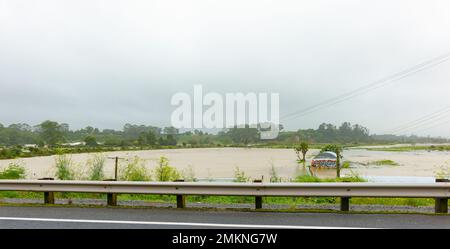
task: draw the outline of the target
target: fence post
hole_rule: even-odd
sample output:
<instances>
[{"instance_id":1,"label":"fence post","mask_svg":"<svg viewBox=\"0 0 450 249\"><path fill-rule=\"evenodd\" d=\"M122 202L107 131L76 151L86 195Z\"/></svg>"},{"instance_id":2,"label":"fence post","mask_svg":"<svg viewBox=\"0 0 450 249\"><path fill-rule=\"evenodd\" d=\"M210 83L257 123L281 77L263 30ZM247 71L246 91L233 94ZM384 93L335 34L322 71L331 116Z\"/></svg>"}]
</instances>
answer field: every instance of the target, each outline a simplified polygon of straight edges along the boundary
<instances>
[{"instance_id":1,"label":"fence post","mask_svg":"<svg viewBox=\"0 0 450 249\"><path fill-rule=\"evenodd\" d=\"M263 204L262 196L255 196L255 209L262 209L262 202ZM262 180L255 180L252 182L257 183L262 183Z\"/></svg>"},{"instance_id":2,"label":"fence post","mask_svg":"<svg viewBox=\"0 0 450 249\"><path fill-rule=\"evenodd\" d=\"M181 209L186 207L186 197L183 195L176 195L177 208L180 208ZM182 179L177 179L179 180L175 180L175 182L184 182L184 180Z\"/></svg>"},{"instance_id":3,"label":"fence post","mask_svg":"<svg viewBox=\"0 0 450 249\"><path fill-rule=\"evenodd\" d=\"M55 204L54 192L44 192L44 204ZM54 180L54 178L40 178L42 179L37 179L40 180Z\"/></svg>"},{"instance_id":4,"label":"fence post","mask_svg":"<svg viewBox=\"0 0 450 249\"><path fill-rule=\"evenodd\" d=\"M435 213L448 213L448 198L435 198ZM436 183L441 182L450 182L450 180L448 179L436 179L435 181Z\"/></svg>"},{"instance_id":5,"label":"fence post","mask_svg":"<svg viewBox=\"0 0 450 249\"><path fill-rule=\"evenodd\" d=\"M117 194L115 193L107 193L107 205L110 206L117 206ZM106 181L116 181L116 179L105 179L107 180L103 180Z\"/></svg>"}]
</instances>

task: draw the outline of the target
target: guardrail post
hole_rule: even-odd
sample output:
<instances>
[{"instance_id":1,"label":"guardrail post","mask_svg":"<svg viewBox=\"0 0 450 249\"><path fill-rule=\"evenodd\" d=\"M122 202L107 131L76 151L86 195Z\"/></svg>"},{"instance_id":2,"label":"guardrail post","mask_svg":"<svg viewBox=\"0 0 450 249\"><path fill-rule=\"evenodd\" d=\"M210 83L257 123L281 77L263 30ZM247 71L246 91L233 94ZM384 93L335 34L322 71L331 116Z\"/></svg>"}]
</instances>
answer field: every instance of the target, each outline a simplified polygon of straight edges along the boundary
<instances>
[{"instance_id":1,"label":"guardrail post","mask_svg":"<svg viewBox=\"0 0 450 249\"><path fill-rule=\"evenodd\" d=\"M44 203L47 204L55 204L54 192L44 192ZM40 180L54 180L54 178L40 178L42 179L37 179Z\"/></svg>"},{"instance_id":2,"label":"guardrail post","mask_svg":"<svg viewBox=\"0 0 450 249\"><path fill-rule=\"evenodd\" d=\"M448 213L448 198L435 198L435 213ZM450 182L450 180L448 179L436 179L436 183L441 182Z\"/></svg>"},{"instance_id":3,"label":"guardrail post","mask_svg":"<svg viewBox=\"0 0 450 249\"><path fill-rule=\"evenodd\" d=\"M340 211L347 212L349 211L350 207L350 199L352 198L348 197L341 197L340 204Z\"/></svg>"},{"instance_id":4,"label":"guardrail post","mask_svg":"<svg viewBox=\"0 0 450 249\"><path fill-rule=\"evenodd\" d=\"M117 206L117 194L115 193L107 193L107 205L110 206ZM107 180L103 180L106 181L116 181L116 179L105 179Z\"/></svg>"},{"instance_id":5,"label":"guardrail post","mask_svg":"<svg viewBox=\"0 0 450 249\"><path fill-rule=\"evenodd\" d=\"M186 206L186 197L183 195L176 195L177 207L178 208L185 208ZM178 179L180 180L175 180L175 182L184 182L184 180L182 179Z\"/></svg>"},{"instance_id":6,"label":"guardrail post","mask_svg":"<svg viewBox=\"0 0 450 249\"><path fill-rule=\"evenodd\" d=\"M255 209L262 209L262 202L263 204L262 196L255 196ZM254 183L262 183L262 180L254 180Z\"/></svg>"}]
</instances>

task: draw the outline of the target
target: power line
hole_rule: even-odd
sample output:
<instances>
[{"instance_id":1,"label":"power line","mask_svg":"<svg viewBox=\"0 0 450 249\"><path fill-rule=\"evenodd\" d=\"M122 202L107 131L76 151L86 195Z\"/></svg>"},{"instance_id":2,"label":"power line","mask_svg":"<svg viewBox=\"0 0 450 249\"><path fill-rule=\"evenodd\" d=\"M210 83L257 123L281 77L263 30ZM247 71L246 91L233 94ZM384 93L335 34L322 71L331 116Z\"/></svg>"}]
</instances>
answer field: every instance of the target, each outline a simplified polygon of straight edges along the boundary
<instances>
[{"instance_id":1,"label":"power line","mask_svg":"<svg viewBox=\"0 0 450 249\"><path fill-rule=\"evenodd\" d=\"M435 119L440 119L444 117L445 117L449 116L447 115L450 110L450 106L449 106L440 110L424 116L417 119L404 124L392 129L388 130L387 130L383 133L397 133L406 130L419 127L427 124ZM439 117L443 115L445 115L443 117Z\"/></svg>"},{"instance_id":2,"label":"power line","mask_svg":"<svg viewBox=\"0 0 450 249\"><path fill-rule=\"evenodd\" d=\"M447 124L449 124L450 122L450 120L447 120L447 121L433 125L434 126L427 127L423 129L416 131L414 132L418 133L434 128Z\"/></svg>"},{"instance_id":3,"label":"power line","mask_svg":"<svg viewBox=\"0 0 450 249\"><path fill-rule=\"evenodd\" d=\"M414 74L438 65L444 63L450 59L450 52L421 63L412 67L389 76L373 82L369 84L346 93L337 96L321 102L317 104L298 111L293 112L289 114L282 116L281 119L285 120L289 120L297 118L330 106L347 100L366 93L374 90L396 81L400 80Z\"/></svg>"}]
</instances>

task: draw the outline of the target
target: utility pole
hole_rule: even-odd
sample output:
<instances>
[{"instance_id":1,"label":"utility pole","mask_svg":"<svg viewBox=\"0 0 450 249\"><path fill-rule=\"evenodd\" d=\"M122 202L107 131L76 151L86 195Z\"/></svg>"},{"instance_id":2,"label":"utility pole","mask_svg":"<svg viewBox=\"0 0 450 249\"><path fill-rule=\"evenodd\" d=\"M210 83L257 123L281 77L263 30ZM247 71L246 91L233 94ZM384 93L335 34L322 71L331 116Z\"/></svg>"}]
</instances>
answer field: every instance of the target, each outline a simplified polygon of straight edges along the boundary
<instances>
[{"instance_id":1,"label":"utility pole","mask_svg":"<svg viewBox=\"0 0 450 249\"><path fill-rule=\"evenodd\" d=\"M114 159L115 161L114 177L114 180L117 181L118 179L118 163L119 159L123 159L125 158L120 158L116 156L117 157L107 157L110 159Z\"/></svg>"}]
</instances>

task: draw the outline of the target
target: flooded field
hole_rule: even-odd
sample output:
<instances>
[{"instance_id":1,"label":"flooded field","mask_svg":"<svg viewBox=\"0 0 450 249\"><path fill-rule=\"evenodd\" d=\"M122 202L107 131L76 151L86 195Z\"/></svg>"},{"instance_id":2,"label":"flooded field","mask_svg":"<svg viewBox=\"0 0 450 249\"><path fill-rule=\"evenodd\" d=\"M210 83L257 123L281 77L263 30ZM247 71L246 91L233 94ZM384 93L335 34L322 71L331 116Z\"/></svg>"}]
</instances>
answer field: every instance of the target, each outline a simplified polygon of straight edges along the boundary
<instances>
[{"instance_id":1,"label":"flooded field","mask_svg":"<svg viewBox=\"0 0 450 249\"><path fill-rule=\"evenodd\" d=\"M170 164L180 170L193 169L196 178L208 179L225 178L233 178L237 166L251 178L259 178L270 179L270 173L273 165L278 176L282 177L287 180L301 174L307 174L306 169L298 165L295 152L290 149L233 148L207 148L201 149L151 150L147 151L128 151L104 153L105 156L114 157L130 158L137 156L145 160L146 167L150 170L156 166L160 157L165 156L170 160ZM349 168L343 169L342 173L346 175L355 174L383 180L379 177L390 177L398 180L407 177L434 177L440 166L450 166L450 152L434 151L393 152L375 151L370 151L363 149L344 150L344 161L351 162ZM53 169L55 162L55 156L50 156L0 161L0 168L6 167L10 162L21 161L27 169L28 178L33 179L44 177L50 177L54 175ZM72 158L79 170L86 170L85 164L91 154L72 154ZM313 173L321 177L335 177L335 169L314 169ZM115 160L107 159L105 169L107 177L112 177ZM382 160L391 160L399 165L375 165L370 163ZM310 150L307 155L308 164L312 157L317 154L319 150ZM121 160L122 166L127 160Z\"/></svg>"}]
</instances>

